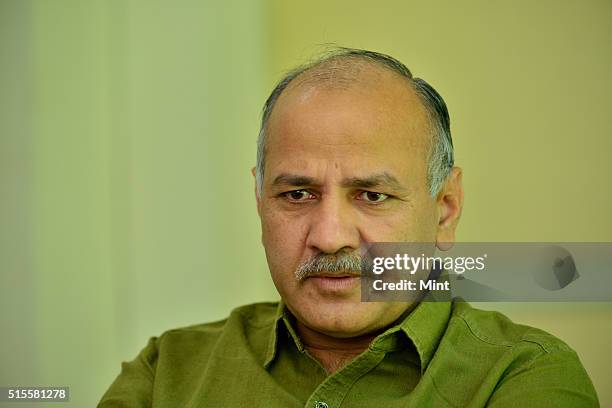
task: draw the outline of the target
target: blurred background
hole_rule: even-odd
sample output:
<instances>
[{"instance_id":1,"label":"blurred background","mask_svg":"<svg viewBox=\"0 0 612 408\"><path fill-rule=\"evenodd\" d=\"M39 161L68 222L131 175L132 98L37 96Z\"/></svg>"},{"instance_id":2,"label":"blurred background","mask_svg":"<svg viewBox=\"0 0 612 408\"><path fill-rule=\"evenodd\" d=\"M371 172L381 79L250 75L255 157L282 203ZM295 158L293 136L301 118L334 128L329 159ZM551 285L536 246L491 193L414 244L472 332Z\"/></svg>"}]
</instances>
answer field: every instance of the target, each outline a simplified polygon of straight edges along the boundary
<instances>
[{"instance_id":1,"label":"blurred background","mask_svg":"<svg viewBox=\"0 0 612 408\"><path fill-rule=\"evenodd\" d=\"M463 166L466 197L459 241L612 241L612 137L612 48L612 4L609 0L425 1L341 1L75 0L0 0L0 386L27 385L71 386L71 407L93 406L119 372L121 361L133 359L149 338L171 328L224 318L234 306L278 298L268 273L260 238L250 169L254 162L260 107L283 71L316 55L328 43L390 53L439 90L449 106L458 165ZM612 340L612 305L608 303L564 303L498 304L475 305L505 312L515 321L540 327L560 337L577 350L598 391L603 406L612 407L612 358L607 348Z\"/></svg>"}]
</instances>

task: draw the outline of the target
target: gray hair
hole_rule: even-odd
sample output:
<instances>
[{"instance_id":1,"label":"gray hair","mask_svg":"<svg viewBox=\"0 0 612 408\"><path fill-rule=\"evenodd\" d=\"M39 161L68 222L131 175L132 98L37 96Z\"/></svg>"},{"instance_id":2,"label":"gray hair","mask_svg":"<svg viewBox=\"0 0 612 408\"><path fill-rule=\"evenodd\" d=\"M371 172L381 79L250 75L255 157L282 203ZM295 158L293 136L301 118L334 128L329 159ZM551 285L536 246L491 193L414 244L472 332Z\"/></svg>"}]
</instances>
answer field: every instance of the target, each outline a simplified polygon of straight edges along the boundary
<instances>
[{"instance_id":1,"label":"gray hair","mask_svg":"<svg viewBox=\"0 0 612 408\"><path fill-rule=\"evenodd\" d=\"M263 106L261 125L257 142L256 178L258 195L262 193L265 164L266 142L266 131L269 118L278 99L282 93L292 81L302 74L325 63L343 60L360 60L374 63L391 70L406 78L416 92L428 113L432 135L432 139L428 153L428 164L427 181L430 194L433 198L437 195L449 175L454 164L454 152L450 129L450 120L447 108L443 99L434 88L422 79L413 77L411 72L403 63L388 55L367 50L339 47L311 62L289 71L277 84ZM332 72L330 79L335 79Z\"/></svg>"},{"instance_id":2,"label":"gray hair","mask_svg":"<svg viewBox=\"0 0 612 408\"><path fill-rule=\"evenodd\" d=\"M311 276L316 276L323 272L334 274L348 273L354 276L361 275L362 268L367 268L369 265L366 259L362 259L359 255L341 252L334 254L319 253L307 261L299 265L295 272L295 276L297 280L301 281Z\"/></svg>"}]
</instances>

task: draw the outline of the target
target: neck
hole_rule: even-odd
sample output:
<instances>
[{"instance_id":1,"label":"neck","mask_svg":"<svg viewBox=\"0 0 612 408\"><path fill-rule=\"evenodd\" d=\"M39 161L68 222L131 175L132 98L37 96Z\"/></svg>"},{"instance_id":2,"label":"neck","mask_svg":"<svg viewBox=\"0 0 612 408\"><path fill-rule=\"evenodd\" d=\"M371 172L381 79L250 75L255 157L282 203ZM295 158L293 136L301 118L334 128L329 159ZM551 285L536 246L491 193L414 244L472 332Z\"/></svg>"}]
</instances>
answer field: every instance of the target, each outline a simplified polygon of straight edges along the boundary
<instances>
[{"instance_id":1,"label":"neck","mask_svg":"<svg viewBox=\"0 0 612 408\"><path fill-rule=\"evenodd\" d=\"M349 352L358 354L364 351L376 336L384 331L384 329L380 329L374 332L354 337L340 338L331 336L312 329L304 325L300 322L296 320L296 328L301 340L305 347L338 352Z\"/></svg>"},{"instance_id":2,"label":"neck","mask_svg":"<svg viewBox=\"0 0 612 408\"><path fill-rule=\"evenodd\" d=\"M393 322L386 326L362 335L342 338L333 336L317 331L306 326L297 319L295 319L295 328L304 346L310 355L316 359L321 364L328 374L330 374L340 369L352 361L353 359L366 350L374 338L399 321L404 319L412 310L415 305L410 306Z\"/></svg>"},{"instance_id":3,"label":"neck","mask_svg":"<svg viewBox=\"0 0 612 408\"><path fill-rule=\"evenodd\" d=\"M304 325L300 322L296 320L296 330L304 346L310 355L320 363L328 374L330 374L340 369L349 363L360 354L365 351L373 339L382 331L378 331L359 336L346 338L338 338L314 330Z\"/></svg>"}]
</instances>

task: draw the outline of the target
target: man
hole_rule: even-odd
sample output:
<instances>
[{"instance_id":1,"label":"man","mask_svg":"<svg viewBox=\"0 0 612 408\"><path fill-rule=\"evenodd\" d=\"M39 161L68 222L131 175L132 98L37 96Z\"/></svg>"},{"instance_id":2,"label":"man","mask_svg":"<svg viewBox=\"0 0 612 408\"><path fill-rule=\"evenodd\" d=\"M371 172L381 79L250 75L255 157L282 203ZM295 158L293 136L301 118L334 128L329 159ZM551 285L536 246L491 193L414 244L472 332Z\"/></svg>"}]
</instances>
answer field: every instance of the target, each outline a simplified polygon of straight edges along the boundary
<instances>
[{"instance_id":1,"label":"man","mask_svg":"<svg viewBox=\"0 0 612 408\"><path fill-rule=\"evenodd\" d=\"M360 288L360 246L375 242L435 242L441 250L452 245L463 204L462 171L454 165L448 113L441 96L423 80L414 78L405 66L389 56L364 50L340 49L292 72L282 79L265 103L255 169L257 210L261 220L262 239L273 281L282 299L280 303L255 304L238 308L224 321L169 331L151 341L135 360L124 364L121 373L101 400L100 407L396 407L597 407L596 393L575 352L558 339L539 330L515 324L499 313L475 310L464 302L362 302Z\"/></svg>"}]
</instances>

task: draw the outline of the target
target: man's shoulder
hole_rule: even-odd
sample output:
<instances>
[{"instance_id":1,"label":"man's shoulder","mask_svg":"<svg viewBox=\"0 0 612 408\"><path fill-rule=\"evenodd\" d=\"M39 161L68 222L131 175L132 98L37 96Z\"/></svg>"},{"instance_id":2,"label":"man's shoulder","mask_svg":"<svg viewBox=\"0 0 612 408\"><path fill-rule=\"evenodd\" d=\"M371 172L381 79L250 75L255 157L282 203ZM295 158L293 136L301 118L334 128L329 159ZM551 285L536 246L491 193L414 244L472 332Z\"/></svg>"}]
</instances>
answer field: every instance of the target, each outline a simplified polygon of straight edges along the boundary
<instances>
[{"instance_id":1,"label":"man's shoulder","mask_svg":"<svg viewBox=\"0 0 612 408\"><path fill-rule=\"evenodd\" d=\"M552 334L538 328L527 325L516 323L502 313L497 311L484 310L476 308L464 301L454 301L452 306L451 323L459 326L476 340L491 346L505 348L523 347L530 348L535 352L548 353L574 351L565 342Z\"/></svg>"},{"instance_id":2,"label":"man's shoulder","mask_svg":"<svg viewBox=\"0 0 612 408\"><path fill-rule=\"evenodd\" d=\"M103 397L100 406L117 406L118 401L130 401L129 406L150 406L155 387L163 391L156 396L162 400L172 398L177 389L190 389L187 384L191 383L194 391L201 385L197 382L204 378L210 370L218 375L222 375L232 368L243 364L255 362L263 365L270 337L274 333L273 329L279 302L249 304L236 308L225 319L167 330L158 336L150 338L147 344L133 360L123 363L121 373ZM235 364L225 364L231 360ZM173 401L169 406L176 406Z\"/></svg>"},{"instance_id":3,"label":"man's shoulder","mask_svg":"<svg viewBox=\"0 0 612 408\"><path fill-rule=\"evenodd\" d=\"M237 307L231 311L228 317L220 320L180 327L165 331L159 336L151 339L155 356L170 355L174 358L182 356L197 356L205 358L213 353L218 356L234 357L241 354L252 354L261 358L265 354L269 337L277 315L278 302L260 302Z\"/></svg>"},{"instance_id":4,"label":"man's shoulder","mask_svg":"<svg viewBox=\"0 0 612 408\"><path fill-rule=\"evenodd\" d=\"M502 313L477 309L462 300L452 302L452 313L445 332L438 347L437 358L433 359L428 369L438 391L449 401L455 400L467 384L474 384L473 393L480 392L490 396L487 405L492 407L523 406L598 406L596 392L576 352L562 340L543 330L514 322ZM462 401L458 406L468 405L468 401ZM449 377L449 372L458 373Z\"/></svg>"}]
</instances>

